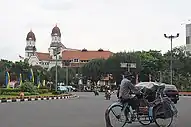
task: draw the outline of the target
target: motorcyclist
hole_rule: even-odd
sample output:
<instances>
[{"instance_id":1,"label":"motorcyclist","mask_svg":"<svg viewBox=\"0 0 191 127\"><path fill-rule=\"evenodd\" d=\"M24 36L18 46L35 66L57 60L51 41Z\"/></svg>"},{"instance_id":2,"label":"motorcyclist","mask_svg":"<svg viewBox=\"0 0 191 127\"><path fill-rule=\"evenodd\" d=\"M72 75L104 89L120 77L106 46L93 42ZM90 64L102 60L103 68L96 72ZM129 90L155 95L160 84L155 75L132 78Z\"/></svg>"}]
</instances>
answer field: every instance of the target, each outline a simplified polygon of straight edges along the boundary
<instances>
[{"instance_id":1,"label":"motorcyclist","mask_svg":"<svg viewBox=\"0 0 191 127\"><path fill-rule=\"evenodd\" d=\"M94 88L94 92L95 96L98 95L99 95L98 89L96 85Z\"/></svg>"},{"instance_id":2,"label":"motorcyclist","mask_svg":"<svg viewBox=\"0 0 191 127\"><path fill-rule=\"evenodd\" d=\"M136 88L131 82L131 81L133 77L131 73L127 72L125 72L123 76L123 78L120 85L119 92L119 98L122 103L128 103L132 108L132 109L136 110L138 105L138 101L136 97L137 96L133 96L132 93L136 94L140 94L140 93Z\"/></svg>"}]
</instances>

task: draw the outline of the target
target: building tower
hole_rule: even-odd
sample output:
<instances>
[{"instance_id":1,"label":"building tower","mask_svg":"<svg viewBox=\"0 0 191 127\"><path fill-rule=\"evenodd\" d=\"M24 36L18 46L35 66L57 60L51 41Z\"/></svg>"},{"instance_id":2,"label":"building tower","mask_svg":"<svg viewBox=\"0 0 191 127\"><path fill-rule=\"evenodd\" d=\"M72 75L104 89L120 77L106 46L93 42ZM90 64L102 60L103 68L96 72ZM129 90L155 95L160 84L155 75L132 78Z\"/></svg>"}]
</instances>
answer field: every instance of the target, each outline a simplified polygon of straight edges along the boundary
<instances>
[{"instance_id":1,"label":"building tower","mask_svg":"<svg viewBox=\"0 0 191 127\"><path fill-rule=\"evenodd\" d=\"M57 26L57 25L52 29L51 38L52 38L49 50L50 55L52 59L55 59L53 52L56 47L60 47L61 49L66 47L61 43L61 34L60 30ZM61 52L59 56L61 56L62 53Z\"/></svg>"},{"instance_id":2,"label":"building tower","mask_svg":"<svg viewBox=\"0 0 191 127\"><path fill-rule=\"evenodd\" d=\"M189 52L191 52L191 24L186 24L186 50Z\"/></svg>"},{"instance_id":3,"label":"building tower","mask_svg":"<svg viewBox=\"0 0 191 127\"><path fill-rule=\"evenodd\" d=\"M34 55L36 51L36 47L35 44L36 40L35 35L32 31L31 29L30 31L27 35L26 40L25 55L25 59L26 57L28 60L29 57Z\"/></svg>"}]
</instances>

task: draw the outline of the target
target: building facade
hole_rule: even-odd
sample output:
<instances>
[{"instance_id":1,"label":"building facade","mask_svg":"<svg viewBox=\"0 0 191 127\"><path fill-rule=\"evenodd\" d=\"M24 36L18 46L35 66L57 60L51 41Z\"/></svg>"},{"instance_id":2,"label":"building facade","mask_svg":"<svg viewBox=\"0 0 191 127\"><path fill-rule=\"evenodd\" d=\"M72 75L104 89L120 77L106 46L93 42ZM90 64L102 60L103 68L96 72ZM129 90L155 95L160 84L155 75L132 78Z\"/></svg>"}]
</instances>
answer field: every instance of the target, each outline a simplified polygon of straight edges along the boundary
<instances>
[{"instance_id":1,"label":"building facade","mask_svg":"<svg viewBox=\"0 0 191 127\"><path fill-rule=\"evenodd\" d=\"M44 68L49 69L50 69L55 66L56 62L56 57L54 54L55 49L59 47L60 52L57 55L57 62L58 66L63 67L80 67L86 63L93 59L101 58L106 59L110 57L113 53L109 51L105 51L101 49L95 50L90 50L90 51L86 49L76 49L68 48L62 44L61 38L61 34L60 29L56 26L52 29L51 36L51 43L47 53L39 52L37 51L36 44L36 39L35 35L32 31L32 30L28 33L26 39L25 58L28 59L29 64L33 66L38 65Z\"/></svg>"},{"instance_id":2,"label":"building facade","mask_svg":"<svg viewBox=\"0 0 191 127\"><path fill-rule=\"evenodd\" d=\"M191 24L186 24L186 50L189 52L191 52Z\"/></svg>"}]
</instances>

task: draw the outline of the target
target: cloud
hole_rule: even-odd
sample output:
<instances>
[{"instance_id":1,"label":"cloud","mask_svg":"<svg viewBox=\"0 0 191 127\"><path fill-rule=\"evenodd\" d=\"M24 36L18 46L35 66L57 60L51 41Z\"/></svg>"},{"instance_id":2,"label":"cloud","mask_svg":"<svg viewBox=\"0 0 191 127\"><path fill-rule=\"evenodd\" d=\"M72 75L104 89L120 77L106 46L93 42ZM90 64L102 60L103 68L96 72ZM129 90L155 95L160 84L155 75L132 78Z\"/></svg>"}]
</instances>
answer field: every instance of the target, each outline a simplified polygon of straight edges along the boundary
<instances>
[{"instance_id":1,"label":"cloud","mask_svg":"<svg viewBox=\"0 0 191 127\"><path fill-rule=\"evenodd\" d=\"M45 28L49 27L53 25L52 23L38 22L30 22L26 24L26 28L34 28L32 27L39 28Z\"/></svg>"},{"instance_id":2,"label":"cloud","mask_svg":"<svg viewBox=\"0 0 191 127\"><path fill-rule=\"evenodd\" d=\"M70 0L42 0L42 2L40 4L43 9L56 11L59 10L57 11L61 10L60 11L64 10L68 10L72 8L72 1Z\"/></svg>"}]
</instances>

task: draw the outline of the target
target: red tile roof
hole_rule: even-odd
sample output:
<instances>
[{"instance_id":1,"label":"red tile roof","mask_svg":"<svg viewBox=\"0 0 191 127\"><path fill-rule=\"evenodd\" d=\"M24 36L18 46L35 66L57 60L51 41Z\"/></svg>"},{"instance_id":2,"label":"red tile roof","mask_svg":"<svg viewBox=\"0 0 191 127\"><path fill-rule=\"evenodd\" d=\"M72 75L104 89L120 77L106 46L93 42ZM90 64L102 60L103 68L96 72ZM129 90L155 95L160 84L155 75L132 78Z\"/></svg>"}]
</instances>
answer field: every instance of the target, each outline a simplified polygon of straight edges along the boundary
<instances>
[{"instance_id":1,"label":"red tile roof","mask_svg":"<svg viewBox=\"0 0 191 127\"><path fill-rule=\"evenodd\" d=\"M113 53L109 51L78 51L70 50L66 50L62 52L62 59L65 60L71 60L75 59L84 60L89 60L98 58L102 58L106 59L110 57ZM51 58L49 54L50 53L46 53L36 52L36 54L39 60L42 60L47 61L51 60Z\"/></svg>"},{"instance_id":2,"label":"red tile roof","mask_svg":"<svg viewBox=\"0 0 191 127\"><path fill-rule=\"evenodd\" d=\"M49 61L51 59L49 53L46 53L36 52L36 54L39 60Z\"/></svg>"},{"instance_id":3,"label":"red tile roof","mask_svg":"<svg viewBox=\"0 0 191 127\"><path fill-rule=\"evenodd\" d=\"M106 59L110 57L113 53L109 51L66 51L68 50L62 52L62 59L65 60L79 59L80 60L89 60L98 58L102 58Z\"/></svg>"}]
</instances>

